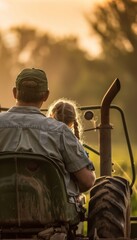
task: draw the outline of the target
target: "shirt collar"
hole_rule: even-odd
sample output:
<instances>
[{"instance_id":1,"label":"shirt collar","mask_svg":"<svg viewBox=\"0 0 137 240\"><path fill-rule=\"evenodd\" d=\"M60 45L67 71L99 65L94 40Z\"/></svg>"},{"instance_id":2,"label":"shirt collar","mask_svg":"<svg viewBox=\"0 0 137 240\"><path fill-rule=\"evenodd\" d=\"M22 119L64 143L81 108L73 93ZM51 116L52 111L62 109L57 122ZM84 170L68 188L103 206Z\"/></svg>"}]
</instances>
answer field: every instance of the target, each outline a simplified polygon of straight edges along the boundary
<instances>
[{"instance_id":1,"label":"shirt collar","mask_svg":"<svg viewBox=\"0 0 137 240\"><path fill-rule=\"evenodd\" d=\"M40 110L39 108L32 106L13 106L15 107L11 107L8 111L8 112L12 112L25 113L35 113L39 114L39 113L44 115L45 116Z\"/></svg>"}]
</instances>

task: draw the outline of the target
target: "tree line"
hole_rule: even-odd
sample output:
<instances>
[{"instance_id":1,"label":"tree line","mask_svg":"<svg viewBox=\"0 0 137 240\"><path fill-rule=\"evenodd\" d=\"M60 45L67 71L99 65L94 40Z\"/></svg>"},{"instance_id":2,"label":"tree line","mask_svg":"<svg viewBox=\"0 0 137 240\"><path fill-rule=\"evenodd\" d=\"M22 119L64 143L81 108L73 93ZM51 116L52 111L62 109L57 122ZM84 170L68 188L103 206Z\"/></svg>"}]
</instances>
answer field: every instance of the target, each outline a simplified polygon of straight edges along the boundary
<instances>
[{"instance_id":1,"label":"tree line","mask_svg":"<svg viewBox=\"0 0 137 240\"><path fill-rule=\"evenodd\" d=\"M1 105L9 106L10 107L13 102L11 92L11 87L13 86L16 76L21 69L25 67L29 67L33 66L44 69L47 73L49 81L49 86L51 93L47 105L56 99L63 96L74 99L81 105L91 105L100 104L104 93L115 78L119 77L122 87L121 91L115 101L115 103L120 105L126 114L133 141L137 142L136 132L137 128L136 123L137 113L136 102L137 98L136 94L137 84L137 69L136 65L137 51L137 2L129 0L111 0L104 4L106 5L98 4L92 11L85 14L85 16L90 31L99 37L102 50L99 56L95 58L91 56L89 57L87 52L78 46L78 40L76 36L72 36L65 38L56 38L48 33L46 32L41 32L37 29L25 26L14 26L6 32L0 31L0 71L1 75L0 86L0 101Z\"/></svg>"}]
</instances>

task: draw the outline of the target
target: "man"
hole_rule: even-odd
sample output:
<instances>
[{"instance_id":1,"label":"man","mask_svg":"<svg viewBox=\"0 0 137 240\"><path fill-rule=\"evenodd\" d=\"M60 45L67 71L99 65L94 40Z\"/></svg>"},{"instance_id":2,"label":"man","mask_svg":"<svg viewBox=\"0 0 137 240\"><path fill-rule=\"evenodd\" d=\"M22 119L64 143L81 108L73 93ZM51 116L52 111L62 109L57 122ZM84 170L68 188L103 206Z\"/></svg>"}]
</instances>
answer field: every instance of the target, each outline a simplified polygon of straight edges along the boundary
<instances>
[{"instance_id":1,"label":"man","mask_svg":"<svg viewBox=\"0 0 137 240\"><path fill-rule=\"evenodd\" d=\"M32 69L27 68L22 71L17 77L16 82L16 87L13 88L13 94L17 104L6 112L0 113L0 134L1 138L0 143L0 152L6 151L21 152L30 152L40 154L47 156L56 158L58 163L64 172L65 181L67 189L69 195L76 195L80 193L89 190L93 185L95 181L95 176L94 167L91 161L87 157L83 148L71 131L65 124L58 121L52 118L48 118L43 114L41 113L40 109L44 101L46 101L49 95L48 85L48 81L45 73L43 70L37 69L32 68Z\"/></svg>"}]
</instances>

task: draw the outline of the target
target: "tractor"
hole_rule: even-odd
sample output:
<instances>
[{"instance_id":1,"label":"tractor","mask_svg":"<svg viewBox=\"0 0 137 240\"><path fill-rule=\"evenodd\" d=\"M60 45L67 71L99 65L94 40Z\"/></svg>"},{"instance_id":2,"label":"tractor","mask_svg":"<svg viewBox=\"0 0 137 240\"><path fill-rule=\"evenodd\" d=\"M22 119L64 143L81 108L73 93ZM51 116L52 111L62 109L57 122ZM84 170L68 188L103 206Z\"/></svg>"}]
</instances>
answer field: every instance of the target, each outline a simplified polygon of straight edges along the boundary
<instances>
[{"instance_id":1,"label":"tractor","mask_svg":"<svg viewBox=\"0 0 137 240\"><path fill-rule=\"evenodd\" d=\"M93 110L99 110L100 114L100 124L93 129L99 132L99 152L92 148L88 145L84 144L85 148L94 153L99 155L100 159L100 174L91 190L88 202L86 200L85 195L82 194L77 198L68 195L66 189L62 172L56 163L57 159L47 157L39 154L16 152L0 152L0 239L37 240L85 240L110 239L137 239L137 217L131 216L131 196L133 192L133 187L136 177L134 160L125 119L123 111L117 105L110 105L120 89L120 83L119 79L115 79L105 94L100 105L79 107L84 114L84 118L90 122L93 119ZM123 125L130 158L132 174L132 181L117 175L112 176L113 168L111 149L111 136L112 126L110 123L110 108L117 110L120 114ZM80 226L85 224L87 228L86 234L82 232ZM1 107L0 111L5 111L8 109ZM84 205L87 204L87 209Z\"/></svg>"}]
</instances>

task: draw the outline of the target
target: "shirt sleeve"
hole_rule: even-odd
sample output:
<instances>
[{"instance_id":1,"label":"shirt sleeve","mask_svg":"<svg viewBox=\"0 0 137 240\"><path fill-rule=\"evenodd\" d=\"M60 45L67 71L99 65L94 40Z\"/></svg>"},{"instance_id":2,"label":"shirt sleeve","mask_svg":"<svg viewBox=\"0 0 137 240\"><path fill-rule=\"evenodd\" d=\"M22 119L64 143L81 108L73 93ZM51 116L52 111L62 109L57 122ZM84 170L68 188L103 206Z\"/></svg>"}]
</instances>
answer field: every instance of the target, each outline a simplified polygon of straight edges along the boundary
<instances>
[{"instance_id":1,"label":"shirt sleeve","mask_svg":"<svg viewBox=\"0 0 137 240\"><path fill-rule=\"evenodd\" d=\"M91 170L95 170L94 166L91 160L89 160L89 159L86 152L84 148L80 143L73 133L72 134L71 130L66 127L67 128L64 128L63 134L61 137L61 150L63 158L67 171L71 172L72 173L80 170L85 167L86 167Z\"/></svg>"}]
</instances>

